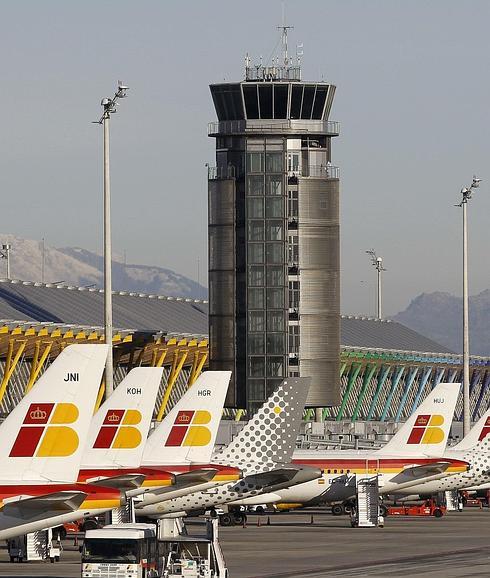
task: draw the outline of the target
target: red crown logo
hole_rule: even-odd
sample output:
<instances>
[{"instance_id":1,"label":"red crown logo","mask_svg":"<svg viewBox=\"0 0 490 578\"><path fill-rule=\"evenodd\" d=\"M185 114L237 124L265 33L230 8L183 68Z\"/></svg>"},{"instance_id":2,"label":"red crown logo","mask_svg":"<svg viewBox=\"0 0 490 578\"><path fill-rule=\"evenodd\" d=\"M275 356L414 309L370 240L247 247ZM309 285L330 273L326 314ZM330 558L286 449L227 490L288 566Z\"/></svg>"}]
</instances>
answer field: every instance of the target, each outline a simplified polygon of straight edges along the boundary
<instances>
[{"instance_id":1,"label":"red crown logo","mask_svg":"<svg viewBox=\"0 0 490 578\"><path fill-rule=\"evenodd\" d=\"M176 421L178 423L190 423L191 419L191 416L185 414L179 416Z\"/></svg>"},{"instance_id":2,"label":"red crown logo","mask_svg":"<svg viewBox=\"0 0 490 578\"><path fill-rule=\"evenodd\" d=\"M31 411L29 415L32 420L42 420L46 419L47 415L47 413L39 408L38 406L35 410Z\"/></svg>"},{"instance_id":3,"label":"red crown logo","mask_svg":"<svg viewBox=\"0 0 490 578\"><path fill-rule=\"evenodd\" d=\"M113 413L107 416L107 421L113 423L118 423L120 420L120 416L115 413Z\"/></svg>"}]
</instances>

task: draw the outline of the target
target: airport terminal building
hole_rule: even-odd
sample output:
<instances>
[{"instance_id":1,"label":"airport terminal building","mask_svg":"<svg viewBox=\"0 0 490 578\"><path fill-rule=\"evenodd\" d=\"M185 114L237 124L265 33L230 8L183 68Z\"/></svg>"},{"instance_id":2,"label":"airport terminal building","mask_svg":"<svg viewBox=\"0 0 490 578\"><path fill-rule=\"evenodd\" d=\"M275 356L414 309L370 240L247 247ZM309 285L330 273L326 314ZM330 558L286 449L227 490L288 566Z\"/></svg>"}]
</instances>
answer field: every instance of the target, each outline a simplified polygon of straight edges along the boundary
<instances>
[{"instance_id":1,"label":"airport terminal building","mask_svg":"<svg viewBox=\"0 0 490 578\"><path fill-rule=\"evenodd\" d=\"M362 317L343 316L339 318L341 345L337 383L341 385L339 404L323 408L322 418L354 425L358 422L403 422L434 385L441 381L461 382L462 357L399 323ZM45 368L67 344L103 341L103 293L100 289L0 279L0 418L8 414ZM114 348L116 383L133 367L139 365L164 366L164 374L155 410L155 418L162 417L208 364L208 302L137 293L114 292ZM470 385L472 419L477 421L490 405L490 358L471 356ZM456 419L462 420L462 402L460 398L456 410ZM243 413L229 410L226 417L234 419ZM313 419L313 410L305 410L305 419Z\"/></svg>"}]
</instances>

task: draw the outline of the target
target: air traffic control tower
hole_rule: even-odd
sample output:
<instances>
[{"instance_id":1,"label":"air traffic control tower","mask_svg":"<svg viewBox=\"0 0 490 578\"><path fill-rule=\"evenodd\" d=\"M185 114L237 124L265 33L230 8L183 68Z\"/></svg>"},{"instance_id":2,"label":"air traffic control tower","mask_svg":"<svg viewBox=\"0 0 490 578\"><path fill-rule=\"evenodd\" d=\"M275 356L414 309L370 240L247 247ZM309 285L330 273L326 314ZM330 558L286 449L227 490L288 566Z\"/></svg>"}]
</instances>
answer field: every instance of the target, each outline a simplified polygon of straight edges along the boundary
<instances>
[{"instance_id":1,"label":"air traffic control tower","mask_svg":"<svg viewBox=\"0 0 490 578\"><path fill-rule=\"evenodd\" d=\"M295 63L287 55L287 28L283 28L283 55L270 66L252 65L247 57L244 81L210 85L218 121L210 123L208 132L216 141L216 165L208 170L209 224L209 301L210 369L225 369L234 372L226 406L255 410L284 378L290 376L310 376L312 380L307 406L325 407L339 404L340 314L339 253L339 169L331 164L331 139L339 134L339 123L328 120L336 87L324 82L302 81L299 58Z\"/></svg>"}]
</instances>

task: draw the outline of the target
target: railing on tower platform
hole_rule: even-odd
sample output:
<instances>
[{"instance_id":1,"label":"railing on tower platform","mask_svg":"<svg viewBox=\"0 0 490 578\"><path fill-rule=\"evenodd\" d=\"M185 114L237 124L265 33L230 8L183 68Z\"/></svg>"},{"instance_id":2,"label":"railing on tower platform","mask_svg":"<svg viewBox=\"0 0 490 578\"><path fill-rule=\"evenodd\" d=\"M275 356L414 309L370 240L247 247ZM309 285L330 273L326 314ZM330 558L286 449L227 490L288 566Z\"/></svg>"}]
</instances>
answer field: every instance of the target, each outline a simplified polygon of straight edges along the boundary
<instances>
[{"instance_id":1,"label":"railing on tower platform","mask_svg":"<svg viewBox=\"0 0 490 578\"><path fill-rule=\"evenodd\" d=\"M340 134L340 123L336 121L332 121L293 119L273 120L274 119L262 120L241 120L219 121L208 123L208 136L234 134L255 133L267 133L271 134L289 132L306 134L310 133L317 134L323 134L336 136Z\"/></svg>"}]
</instances>

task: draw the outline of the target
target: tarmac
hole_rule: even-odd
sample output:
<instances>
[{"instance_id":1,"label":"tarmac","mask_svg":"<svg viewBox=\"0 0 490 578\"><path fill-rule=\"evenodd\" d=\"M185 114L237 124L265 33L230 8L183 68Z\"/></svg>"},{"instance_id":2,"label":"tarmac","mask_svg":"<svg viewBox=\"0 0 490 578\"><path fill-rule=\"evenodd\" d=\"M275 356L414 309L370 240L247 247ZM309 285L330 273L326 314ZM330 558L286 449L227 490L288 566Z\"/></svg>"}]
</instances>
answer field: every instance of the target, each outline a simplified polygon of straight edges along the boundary
<instances>
[{"instance_id":1,"label":"tarmac","mask_svg":"<svg viewBox=\"0 0 490 578\"><path fill-rule=\"evenodd\" d=\"M490 509L479 510L469 508L461 513L451 512L441 519L420 517L416 518L387 517L384 528L351 528L348 516L334 517L324 510L312 509L280 514L272 514L267 526L267 515L250 515L246 527L220 528L220 539L229 571L229 578L302 578L339 577L391 577L403 573L404 578L424 576L431 578L479 577L490 575ZM72 541L67 539L61 562L53 564L36 562L10 564L5 549L0 549L0 577L72 578L80 576L80 556ZM189 524L190 532L194 533L196 526Z\"/></svg>"}]
</instances>

